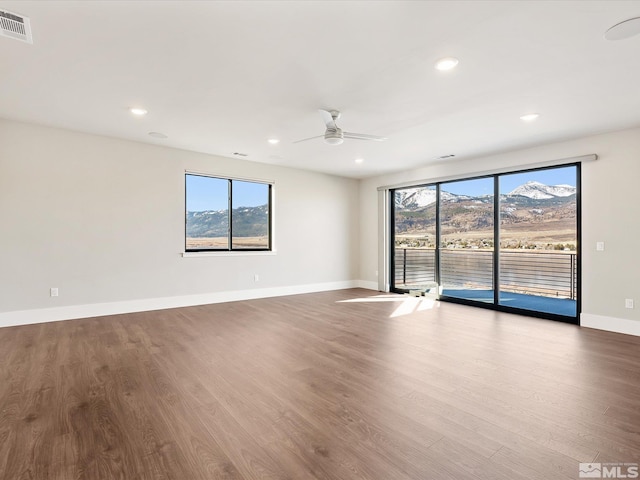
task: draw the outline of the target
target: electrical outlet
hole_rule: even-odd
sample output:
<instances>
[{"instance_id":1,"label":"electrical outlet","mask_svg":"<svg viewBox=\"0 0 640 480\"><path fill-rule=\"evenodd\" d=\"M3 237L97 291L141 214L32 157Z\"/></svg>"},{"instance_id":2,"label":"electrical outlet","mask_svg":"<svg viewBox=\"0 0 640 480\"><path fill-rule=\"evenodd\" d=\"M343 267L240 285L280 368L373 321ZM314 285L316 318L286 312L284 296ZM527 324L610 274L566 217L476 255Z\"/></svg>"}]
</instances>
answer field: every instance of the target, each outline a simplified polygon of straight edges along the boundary
<instances>
[{"instance_id":1,"label":"electrical outlet","mask_svg":"<svg viewBox=\"0 0 640 480\"><path fill-rule=\"evenodd\" d=\"M601 241L597 242L596 243L596 251L604 251L605 249L605 243Z\"/></svg>"},{"instance_id":2,"label":"electrical outlet","mask_svg":"<svg viewBox=\"0 0 640 480\"><path fill-rule=\"evenodd\" d=\"M50 295L51 297L55 297L59 296L59 289L57 288L50 288Z\"/></svg>"},{"instance_id":3,"label":"electrical outlet","mask_svg":"<svg viewBox=\"0 0 640 480\"><path fill-rule=\"evenodd\" d=\"M256 274L254 276L254 281L257 282L259 281L259 276L260 275Z\"/></svg>"},{"instance_id":4,"label":"electrical outlet","mask_svg":"<svg viewBox=\"0 0 640 480\"><path fill-rule=\"evenodd\" d=\"M634 308L634 300L632 299L625 299L625 308L632 309Z\"/></svg>"}]
</instances>

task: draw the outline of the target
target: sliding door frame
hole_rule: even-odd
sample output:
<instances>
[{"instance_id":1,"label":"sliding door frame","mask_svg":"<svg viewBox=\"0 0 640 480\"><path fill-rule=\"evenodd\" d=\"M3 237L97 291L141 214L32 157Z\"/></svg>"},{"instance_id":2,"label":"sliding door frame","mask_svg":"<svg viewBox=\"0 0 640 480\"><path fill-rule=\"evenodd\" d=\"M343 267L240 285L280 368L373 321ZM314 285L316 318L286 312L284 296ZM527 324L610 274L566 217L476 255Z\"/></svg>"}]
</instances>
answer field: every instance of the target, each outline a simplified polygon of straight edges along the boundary
<instances>
[{"instance_id":1,"label":"sliding door frame","mask_svg":"<svg viewBox=\"0 0 640 480\"><path fill-rule=\"evenodd\" d=\"M455 180L465 181L491 177L494 181L493 205L494 209L493 272L493 285L494 297L492 303L483 302L443 295L438 298L442 301L466 305L503 312L517 314L575 324L579 324L582 304L582 218L581 185L581 161L559 164L491 174L484 174ZM576 167L576 271L574 280L576 289L576 316L569 316L500 305L500 232L501 227L500 200L500 179L502 175L516 174L556 169L565 167ZM395 288L395 192L405 188L436 187L436 210L435 275L436 281L441 289L441 225L440 210L441 186L452 181L439 181L432 183L425 183L389 189L388 207L389 211L389 240L390 256L389 287L392 292L403 293L408 291Z\"/></svg>"}]
</instances>

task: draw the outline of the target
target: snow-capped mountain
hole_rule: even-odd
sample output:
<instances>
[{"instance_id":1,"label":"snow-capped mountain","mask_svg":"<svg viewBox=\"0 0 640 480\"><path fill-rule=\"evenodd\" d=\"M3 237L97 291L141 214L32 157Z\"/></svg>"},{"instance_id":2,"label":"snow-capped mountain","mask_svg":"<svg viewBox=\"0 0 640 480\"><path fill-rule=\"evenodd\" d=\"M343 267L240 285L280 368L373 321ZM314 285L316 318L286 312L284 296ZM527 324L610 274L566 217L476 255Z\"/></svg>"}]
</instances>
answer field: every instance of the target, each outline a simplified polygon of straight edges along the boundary
<instances>
[{"instance_id":1,"label":"snow-capped mountain","mask_svg":"<svg viewBox=\"0 0 640 480\"><path fill-rule=\"evenodd\" d=\"M421 188L412 188L408 189L398 190L395 195L395 201L396 207L399 207L409 209L415 209L425 207L435 202L436 200L436 193L435 189Z\"/></svg>"},{"instance_id":2,"label":"snow-capped mountain","mask_svg":"<svg viewBox=\"0 0 640 480\"><path fill-rule=\"evenodd\" d=\"M576 193L576 187L568 185L558 185L550 186L534 181L530 181L516 188L508 194L509 196L518 195L534 199L547 199L557 197L567 197Z\"/></svg>"},{"instance_id":3,"label":"snow-capped mountain","mask_svg":"<svg viewBox=\"0 0 640 480\"><path fill-rule=\"evenodd\" d=\"M229 221L229 214L228 210L208 210L204 211L190 211L186 212L186 224L187 236L196 238L211 237L223 237L228 235ZM268 234L268 205L263 205L254 207L241 207L232 209L233 217L233 229L234 235L241 236L259 236Z\"/></svg>"},{"instance_id":4,"label":"snow-capped mountain","mask_svg":"<svg viewBox=\"0 0 640 480\"><path fill-rule=\"evenodd\" d=\"M509 193L505 195L501 195L501 200L518 203L525 200L518 201L516 197L524 197L533 200L542 200L557 199L574 195L577 189L569 185L547 185L535 181L531 181L519 186ZM432 188L417 187L398 190L395 193L395 204L397 209L416 211L435 203L436 199L436 190ZM454 194L441 190L441 198L444 203L456 203L469 201L473 201L480 204L492 203L492 195L471 196Z\"/></svg>"},{"instance_id":5,"label":"snow-capped mountain","mask_svg":"<svg viewBox=\"0 0 640 480\"><path fill-rule=\"evenodd\" d=\"M427 188L418 187L416 188L405 189L396 191L395 198L396 207L413 210L422 208L434 203L436 200L436 190ZM443 191L441 191L441 198L445 201L467 200L473 197L462 195L458 195Z\"/></svg>"}]
</instances>

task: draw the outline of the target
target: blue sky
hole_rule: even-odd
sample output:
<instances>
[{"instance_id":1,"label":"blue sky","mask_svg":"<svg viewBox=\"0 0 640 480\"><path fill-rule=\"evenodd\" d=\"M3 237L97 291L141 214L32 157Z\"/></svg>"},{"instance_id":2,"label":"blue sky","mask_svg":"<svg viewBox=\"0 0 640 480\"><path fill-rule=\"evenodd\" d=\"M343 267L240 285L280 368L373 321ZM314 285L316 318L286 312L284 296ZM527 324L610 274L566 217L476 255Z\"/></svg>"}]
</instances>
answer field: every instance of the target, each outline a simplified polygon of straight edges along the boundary
<instances>
[{"instance_id":1,"label":"blue sky","mask_svg":"<svg viewBox=\"0 0 640 480\"><path fill-rule=\"evenodd\" d=\"M192 175L186 175L187 203L186 207L188 211L222 210L228 208L228 180L211 177ZM242 207L250 207L264 205L268 202L268 184L233 180L233 208Z\"/></svg>"},{"instance_id":2,"label":"blue sky","mask_svg":"<svg viewBox=\"0 0 640 480\"><path fill-rule=\"evenodd\" d=\"M565 167L521 173L500 175L500 193L509 193L517 187L529 181L536 181L548 185L558 185L562 184L576 186L576 170L575 166ZM442 184L442 189L450 193L474 196L489 194L493 194L493 178L483 178L481 179L460 181Z\"/></svg>"},{"instance_id":3,"label":"blue sky","mask_svg":"<svg viewBox=\"0 0 640 480\"><path fill-rule=\"evenodd\" d=\"M228 180L211 177L192 175L186 175L187 199L187 211L221 210L228 208L228 195L227 190ZM556 185L563 184L576 186L576 168L572 166L530 172L501 175L500 180L500 193L508 193L517 187L529 181L536 181L548 185ZM233 181L234 189L234 208L258 206L266 204L268 199L268 184L240 181ZM481 179L460 181L447 183L442 185L443 190L452 193L472 196L476 196L493 193L493 178L483 178Z\"/></svg>"}]
</instances>

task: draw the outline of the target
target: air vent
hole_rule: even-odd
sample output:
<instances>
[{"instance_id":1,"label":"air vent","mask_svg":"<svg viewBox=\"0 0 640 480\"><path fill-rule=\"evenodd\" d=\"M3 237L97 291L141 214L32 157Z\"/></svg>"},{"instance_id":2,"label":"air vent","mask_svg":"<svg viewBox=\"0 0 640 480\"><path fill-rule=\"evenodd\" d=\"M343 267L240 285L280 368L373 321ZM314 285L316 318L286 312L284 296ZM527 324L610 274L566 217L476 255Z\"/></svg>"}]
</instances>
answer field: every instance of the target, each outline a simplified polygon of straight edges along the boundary
<instances>
[{"instance_id":1,"label":"air vent","mask_svg":"<svg viewBox=\"0 0 640 480\"><path fill-rule=\"evenodd\" d=\"M451 158L455 157L455 154L447 154L449 155L444 155L432 158L434 159L432 160L442 160Z\"/></svg>"},{"instance_id":2,"label":"air vent","mask_svg":"<svg viewBox=\"0 0 640 480\"><path fill-rule=\"evenodd\" d=\"M0 10L0 35L22 41L27 43L32 44L33 42L29 18L13 13L4 10Z\"/></svg>"},{"instance_id":3,"label":"air vent","mask_svg":"<svg viewBox=\"0 0 640 480\"><path fill-rule=\"evenodd\" d=\"M247 157L248 155L249 154L237 152L234 152L233 155L243 157Z\"/></svg>"}]
</instances>

